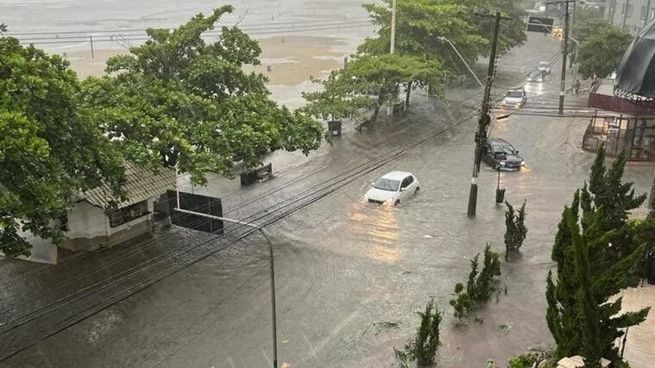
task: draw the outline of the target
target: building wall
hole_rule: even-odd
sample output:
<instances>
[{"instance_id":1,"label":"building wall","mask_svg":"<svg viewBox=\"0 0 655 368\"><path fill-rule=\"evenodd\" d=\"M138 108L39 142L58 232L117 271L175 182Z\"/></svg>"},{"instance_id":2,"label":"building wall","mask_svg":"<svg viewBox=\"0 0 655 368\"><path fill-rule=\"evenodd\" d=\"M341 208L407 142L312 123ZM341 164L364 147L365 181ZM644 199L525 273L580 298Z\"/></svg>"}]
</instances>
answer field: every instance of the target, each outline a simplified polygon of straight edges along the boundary
<instances>
[{"instance_id":1,"label":"building wall","mask_svg":"<svg viewBox=\"0 0 655 368\"><path fill-rule=\"evenodd\" d=\"M60 247L74 251L92 250L104 247L110 247L137 238L141 238L152 233L154 219L153 215L154 209L154 199L148 199L147 204L149 214L126 223L115 227L111 227L105 211L86 202L79 202L68 213L68 229L64 234L64 242ZM21 232L20 235L26 239L32 246L30 257L19 257L19 259L42 263L54 264L58 263L58 248L52 243L51 239L43 239L29 232ZM5 256L0 251L0 257Z\"/></svg>"},{"instance_id":2,"label":"building wall","mask_svg":"<svg viewBox=\"0 0 655 368\"><path fill-rule=\"evenodd\" d=\"M644 26L647 19L652 19L655 15L655 0L607 0L603 2L594 2L594 6L605 8L604 17L614 25L623 29L633 34L637 34Z\"/></svg>"},{"instance_id":3,"label":"building wall","mask_svg":"<svg viewBox=\"0 0 655 368\"><path fill-rule=\"evenodd\" d=\"M153 221L153 201L151 198L148 202L148 210L150 214L133 220L124 224L111 228L109 220L104 210L93 206L85 202L79 202L69 213L69 230L65 235L65 242L62 247L73 251L88 250L92 250L104 247L110 247L137 237L151 233Z\"/></svg>"}]
</instances>

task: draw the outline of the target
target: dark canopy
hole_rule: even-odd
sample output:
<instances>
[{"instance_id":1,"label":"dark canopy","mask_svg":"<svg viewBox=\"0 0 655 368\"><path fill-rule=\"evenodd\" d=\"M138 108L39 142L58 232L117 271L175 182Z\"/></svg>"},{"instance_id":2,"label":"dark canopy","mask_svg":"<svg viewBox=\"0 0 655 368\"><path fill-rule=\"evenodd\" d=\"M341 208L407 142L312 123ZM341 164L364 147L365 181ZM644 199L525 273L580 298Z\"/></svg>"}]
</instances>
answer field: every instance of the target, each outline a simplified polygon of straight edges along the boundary
<instances>
[{"instance_id":1,"label":"dark canopy","mask_svg":"<svg viewBox=\"0 0 655 368\"><path fill-rule=\"evenodd\" d=\"M644 28L631 44L625 53L619 66L617 74L617 83L616 88L629 94L644 96L648 98L655 98L655 19L652 19Z\"/></svg>"}]
</instances>

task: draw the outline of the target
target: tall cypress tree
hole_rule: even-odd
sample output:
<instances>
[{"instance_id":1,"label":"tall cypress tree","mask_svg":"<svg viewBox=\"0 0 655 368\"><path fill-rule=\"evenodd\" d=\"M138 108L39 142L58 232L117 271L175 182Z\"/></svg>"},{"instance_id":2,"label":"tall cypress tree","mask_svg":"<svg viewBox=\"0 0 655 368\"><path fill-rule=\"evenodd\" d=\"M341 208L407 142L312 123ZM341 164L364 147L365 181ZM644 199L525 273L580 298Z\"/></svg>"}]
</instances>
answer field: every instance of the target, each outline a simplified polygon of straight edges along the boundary
<instances>
[{"instance_id":1,"label":"tall cypress tree","mask_svg":"<svg viewBox=\"0 0 655 368\"><path fill-rule=\"evenodd\" d=\"M641 323L650 309L620 315L622 299L609 300L623 289L638 283L638 265L646 250L646 245L640 245L628 228L628 216L630 211L643 203L645 196L635 196L631 183L622 183L621 179L626 161L622 154L607 171L604 162L604 150L600 149L593 165L589 183L575 193L571 207L565 207L555 240L551 257L558 265L555 284L552 272L548 275L546 296L548 304L546 320L557 345L556 358L581 354L586 357L588 366L596 367L602 357L617 362L620 358L613 342L623 334L622 329Z\"/></svg>"}]
</instances>

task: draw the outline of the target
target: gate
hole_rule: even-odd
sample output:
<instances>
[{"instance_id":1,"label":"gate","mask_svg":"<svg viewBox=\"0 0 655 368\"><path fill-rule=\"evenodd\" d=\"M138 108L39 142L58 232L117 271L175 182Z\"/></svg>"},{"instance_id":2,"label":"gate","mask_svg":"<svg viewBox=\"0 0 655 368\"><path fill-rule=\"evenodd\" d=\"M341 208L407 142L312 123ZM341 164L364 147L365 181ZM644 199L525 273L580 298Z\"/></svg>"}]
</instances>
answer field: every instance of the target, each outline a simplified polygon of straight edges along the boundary
<instances>
[{"instance_id":1,"label":"gate","mask_svg":"<svg viewBox=\"0 0 655 368\"><path fill-rule=\"evenodd\" d=\"M222 202L220 198L211 197L202 195L183 192L169 191L167 193L169 200L169 205L171 222L175 225L195 230L222 235L224 230L223 227L223 221L206 217L205 216L197 215L175 211L178 205L177 197L179 194L179 208L186 210L219 217L223 216L222 207Z\"/></svg>"}]
</instances>

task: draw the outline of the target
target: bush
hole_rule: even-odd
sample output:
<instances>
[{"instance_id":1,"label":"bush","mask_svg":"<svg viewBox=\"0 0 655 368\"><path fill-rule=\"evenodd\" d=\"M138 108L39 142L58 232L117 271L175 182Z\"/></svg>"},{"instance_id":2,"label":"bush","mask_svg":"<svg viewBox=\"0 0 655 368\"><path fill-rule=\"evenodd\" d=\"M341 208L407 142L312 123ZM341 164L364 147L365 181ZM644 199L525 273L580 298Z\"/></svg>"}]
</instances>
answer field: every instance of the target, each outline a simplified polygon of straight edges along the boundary
<instances>
[{"instance_id":1,"label":"bush","mask_svg":"<svg viewBox=\"0 0 655 368\"><path fill-rule=\"evenodd\" d=\"M401 367L408 367L409 361L415 361L420 365L433 365L437 349L440 344L439 330L442 319L442 314L438 309L434 303L434 299L431 299L427 304L423 312L418 312L421 322L414 339L409 342L402 351L395 350L395 354L400 363Z\"/></svg>"},{"instance_id":2,"label":"bush","mask_svg":"<svg viewBox=\"0 0 655 368\"><path fill-rule=\"evenodd\" d=\"M454 308L454 316L460 321L469 316L473 309L473 302L483 302L489 300L495 289L496 277L501 275L499 255L491 250L491 245L487 244L484 251L483 268L478 272L480 254L476 254L471 261L471 271L469 274L467 284L465 289L463 284L459 283L455 285L455 293L456 297L450 301L450 305Z\"/></svg>"},{"instance_id":3,"label":"bush","mask_svg":"<svg viewBox=\"0 0 655 368\"><path fill-rule=\"evenodd\" d=\"M505 202L507 208L505 215L506 232L504 237L506 250L505 260L509 260L509 253L518 253L527 235L528 230L525 224L526 211L525 210L526 202L524 201L520 209L516 212L513 207L507 202Z\"/></svg>"},{"instance_id":4,"label":"bush","mask_svg":"<svg viewBox=\"0 0 655 368\"><path fill-rule=\"evenodd\" d=\"M548 358L552 355L548 352L533 352L524 354L511 358L508 364L508 368L531 368L536 365L538 365L544 361L548 360Z\"/></svg>"}]
</instances>

